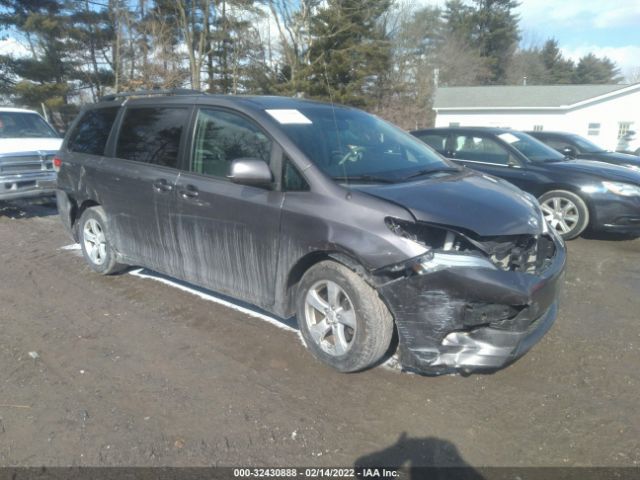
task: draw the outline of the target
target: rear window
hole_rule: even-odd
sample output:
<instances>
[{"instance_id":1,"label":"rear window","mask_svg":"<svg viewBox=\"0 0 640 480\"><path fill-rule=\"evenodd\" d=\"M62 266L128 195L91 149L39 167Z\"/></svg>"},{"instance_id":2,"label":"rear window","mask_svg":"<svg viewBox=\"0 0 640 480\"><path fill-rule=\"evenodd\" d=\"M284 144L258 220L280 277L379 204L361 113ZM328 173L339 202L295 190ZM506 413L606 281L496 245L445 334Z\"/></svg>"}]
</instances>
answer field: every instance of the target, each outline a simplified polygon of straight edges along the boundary
<instances>
[{"instance_id":1,"label":"rear window","mask_svg":"<svg viewBox=\"0 0 640 480\"><path fill-rule=\"evenodd\" d=\"M84 113L69 137L67 144L68 150L75 152L96 155L104 155L106 144L113 124L118 113L119 107L110 107L90 110Z\"/></svg>"},{"instance_id":2,"label":"rear window","mask_svg":"<svg viewBox=\"0 0 640 480\"><path fill-rule=\"evenodd\" d=\"M117 145L116 156L120 158L170 167L177 168L180 143L181 136L187 121L189 110L185 107L172 107L150 108L131 108L126 111L121 127Z\"/></svg>"},{"instance_id":3,"label":"rear window","mask_svg":"<svg viewBox=\"0 0 640 480\"><path fill-rule=\"evenodd\" d=\"M48 125L45 120L35 113L19 112L0 112L0 138L56 138L58 135L53 128Z\"/></svg>"},{"instance_id":4,"label":"rear window","mask_svg":"<svg viewBox=\"0 0 640 480\"><path fill-rule=\"evenodd\" d=\"M446 142L448 134L446 133L415 133L414 135L419 139L428 145L435 150L441 153L446 152Z\"/></svg>"}]
</instances>

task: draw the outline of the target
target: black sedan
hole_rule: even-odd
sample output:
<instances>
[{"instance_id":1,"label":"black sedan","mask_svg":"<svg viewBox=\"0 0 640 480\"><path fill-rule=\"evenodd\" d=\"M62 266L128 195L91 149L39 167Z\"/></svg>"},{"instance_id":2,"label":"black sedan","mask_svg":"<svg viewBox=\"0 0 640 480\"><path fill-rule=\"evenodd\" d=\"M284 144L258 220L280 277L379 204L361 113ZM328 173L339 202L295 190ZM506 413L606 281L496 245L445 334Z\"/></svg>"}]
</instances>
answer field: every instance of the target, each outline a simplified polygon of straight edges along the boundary
<instances>
[{"instance_id":1,"label":"black sedan","mask_svg":"<svg viewBox=\"0 0 640 480\"><path fill-rule=\"evenodd\" d=\"M577 238L588 226L595 230L640 235L640 173L631 169L605 163L576 159L571 160L543 143L524 133L507 129L474 127L451 127L420 130L411 133L443 155L465 166L506 180L535 196L540 202L547 222L566 239Z\"/></svg>"},{"instance_id":2,"label":"black sedan","mask_svg":"<svg viewBox=\"0 0 640 480\"><path fill-rule=\"evenodd\" d=\"M589 140L573 133L544 131L529 131L525 132L568 157L573 158L599 161L624 166L640 172L640 157L633 155L624 153L608 151L600 147Z\"/></svg>"}]
</instances>

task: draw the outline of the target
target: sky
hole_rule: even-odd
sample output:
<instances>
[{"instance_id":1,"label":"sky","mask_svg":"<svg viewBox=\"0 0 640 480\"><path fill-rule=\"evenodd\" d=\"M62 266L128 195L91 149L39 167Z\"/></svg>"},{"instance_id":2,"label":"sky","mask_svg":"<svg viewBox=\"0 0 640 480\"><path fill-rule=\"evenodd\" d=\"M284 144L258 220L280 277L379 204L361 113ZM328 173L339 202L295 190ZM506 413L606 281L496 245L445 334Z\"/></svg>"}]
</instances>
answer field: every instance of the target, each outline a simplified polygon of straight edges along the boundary
<instances>
[{"instance_id":1,"label":"sky","mask_svg":"<svg viewBox=\"0 0 640 480\"><path fill-rule=\"evenodd\" d=\"M574 60L590 52L600 56L607 56L618 64L623 75L628 76L640 69L640 0L521 0L517 12L520 17L520 26L522 37L522 46L542 45L546 39L553 37L557 39L564 55ZM446 0L417 0L421 3L443 7Z\"/></svg>"},{"instance_id":2,"label":"sky","mask_svg":"<svg viewBox=\"0 0 640 480\"><path fill-rule=\"evenodd\" d=\"M520 25L522 36L521 46L542 45L546 39L553 37L557 39L564 55L574 60L590 52L600 56L606 56L616 62L624 76L640 75L640 0L522 0L517 10L520 17ZM26 49L11 38L0 40L0 53L26 54ZM444 6L446 0L414 0L416 4Z\"/></svg>"}]
</instances>

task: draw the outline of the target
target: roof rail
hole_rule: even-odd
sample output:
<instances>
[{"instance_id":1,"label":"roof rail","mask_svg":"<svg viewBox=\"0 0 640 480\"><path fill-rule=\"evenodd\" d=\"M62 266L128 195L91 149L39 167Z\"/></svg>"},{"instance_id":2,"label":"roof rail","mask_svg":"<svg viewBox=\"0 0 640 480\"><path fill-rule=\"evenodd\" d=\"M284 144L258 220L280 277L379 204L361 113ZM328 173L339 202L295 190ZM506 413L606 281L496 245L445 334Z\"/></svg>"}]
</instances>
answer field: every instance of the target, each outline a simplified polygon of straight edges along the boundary
<instances>
[{"instance_id":1,"label":"roof rail","mask_svg":"<svg viewBox=\"0 0 640 480\"><path fill-rule=\"evenodd\" d=\"M205 93L197 90L189 89L177 88L175 89L142 90L131 92L121 92L102 96L98 101L113 101L119 98L124 98L138 96L169 95L196 95L198 94L203 95Z\"/></svg>"}]
</instances>

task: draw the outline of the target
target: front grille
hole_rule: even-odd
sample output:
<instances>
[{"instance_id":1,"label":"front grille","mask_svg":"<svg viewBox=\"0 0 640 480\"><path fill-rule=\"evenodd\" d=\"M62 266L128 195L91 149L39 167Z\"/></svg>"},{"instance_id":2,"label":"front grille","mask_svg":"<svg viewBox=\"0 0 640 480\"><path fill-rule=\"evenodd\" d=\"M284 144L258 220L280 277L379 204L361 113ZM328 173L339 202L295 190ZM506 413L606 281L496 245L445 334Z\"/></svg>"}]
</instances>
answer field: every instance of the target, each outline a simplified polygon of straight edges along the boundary
<instances>
[{"instance_id":1,"label":"front grille","mask_svg":"<svg viewBox=\"0 0 640 480\"><path fill-rule=\"evenodd\" d=\"M0 174L12 174L29 173L44 170L52 170L52 162L53 154L43 152L43 154L36 154L16 155L0 156Z\"/></svg>"},{"instance_id":2,"label":"front grille","mask_svg":"<svg viewBox=\"0 0 640 480\"><path fill-rule=\"evenodd\" d=\"M555 246L552 240L545 235L538 236L528 235L522 235L513 237L504 237L483 242L492 261L499 269L506 271L513 271L531 273L538 273L545 269L551 262L555 252Z\"/></svg>"}]
</instances>

